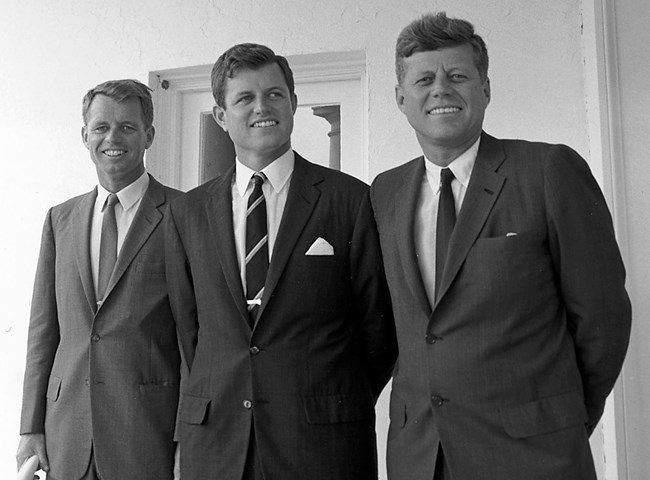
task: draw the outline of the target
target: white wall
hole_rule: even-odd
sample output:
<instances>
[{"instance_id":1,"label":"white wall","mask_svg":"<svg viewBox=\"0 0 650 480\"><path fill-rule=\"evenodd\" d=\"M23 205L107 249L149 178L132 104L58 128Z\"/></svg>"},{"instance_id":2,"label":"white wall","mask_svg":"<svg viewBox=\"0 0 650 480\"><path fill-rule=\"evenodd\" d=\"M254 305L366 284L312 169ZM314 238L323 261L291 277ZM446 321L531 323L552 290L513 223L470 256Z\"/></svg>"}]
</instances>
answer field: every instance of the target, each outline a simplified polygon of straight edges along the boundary
<instances>
[{"instance_id":1,"label":"white wall","mask_svg":"<svg viewBox=\"0 0 650 480\"><path fill-rule=\"evenodd\" d=\"M546 0L537 2L460 0L386 0L330 1L278 0L271 2L248 0L112 0L4 0L0 6L0 135L3 167L0 194L0 303L2 307L0 339L1 386L0 477L10 478L17 439L19 407L30 299L42 223L47 207L94 187L94 171L80 140L80 100L87 89L106 79L132 77L147 83L149 71L210 63L231 44L247 41L265 43L284 55L353 50L366 50L370 94L368 115L370 172L371 177L418 154L417 143L411 129L394 105L394 41L400 29L422 12L445 9L450 16L469 18L486 41L491 54L492 102L488 110L486 129L495 135L568 143L587 157L589 146L583 74L580 0ZM637 151L639 160L648 151Z\"/></svg>"}]
</instances>

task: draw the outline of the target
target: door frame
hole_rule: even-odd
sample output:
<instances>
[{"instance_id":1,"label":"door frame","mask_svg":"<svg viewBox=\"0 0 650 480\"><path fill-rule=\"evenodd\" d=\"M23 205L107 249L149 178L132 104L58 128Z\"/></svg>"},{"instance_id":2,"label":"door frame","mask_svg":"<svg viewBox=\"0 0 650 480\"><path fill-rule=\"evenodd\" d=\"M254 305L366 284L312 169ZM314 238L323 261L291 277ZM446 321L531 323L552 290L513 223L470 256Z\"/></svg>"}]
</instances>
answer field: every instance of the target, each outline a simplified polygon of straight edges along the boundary
<instances>
[{"instance_id":1,"label":"door frame","mask_svg":"<svg viewBox=\"0 0 650 480\"><path fill-rule=\"evenodd\" d=\"M181 109L183 95L187 93L211 91L210 76L212 64L201 65L153 71L149 74L149 85L152 90L155 113L156 138L146 155L147 170L165 185L178 187L180 183L181 131ZM332 82L347 80L358 81L362 97L360 117L362 121L361 149L362 157L351 173L363 180L368 180L368 124L367 120L368 100L368 90L365 51L352 51L348 52L333 52L286 56L293 72L296 85L311 83Z\"/></svg>"}]
</instances>

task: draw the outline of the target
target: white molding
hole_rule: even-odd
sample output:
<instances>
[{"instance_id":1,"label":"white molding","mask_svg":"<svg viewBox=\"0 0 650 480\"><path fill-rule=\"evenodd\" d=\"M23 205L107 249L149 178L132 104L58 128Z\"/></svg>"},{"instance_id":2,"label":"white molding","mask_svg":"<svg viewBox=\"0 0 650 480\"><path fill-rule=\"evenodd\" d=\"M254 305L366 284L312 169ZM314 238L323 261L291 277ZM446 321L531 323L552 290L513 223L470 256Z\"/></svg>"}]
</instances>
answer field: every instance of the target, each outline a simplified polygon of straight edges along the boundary
<instances>
[{"instance_id":1,"label":"white molding","mask_svg":"<svg viewBox=\"0 0 650 480\"><path fill-rule=\"evenodd\" d=\"M186 93L210 91L210 76L212 65L199 65L155 71L149 74L149 85L153 91L155 114L154 124L157 130L156 139L147 154L147 168L160 181L171 186L178 186L180 182L180 142L181 108L182 96ZM361 51L333 52L287 56L293 72L295 84L303 84L327 81L360 80L363 100L363 124L362 147L364 152L361 169L361 177L367 179L369 169L368 162L368 142L367 113L368 97L365 53Z\"/></svg>"},{"instance_id":2,"label":"white molding","mask_svg":"<svg viewBox=\"0 0 650 480\"><path fill-rule=\"evenodd\" d=\"M628 263L629 258L627 212L625 190L625 157L622 127L621 106L615 6L611 0L583 0L583 12L586 100L590 147L592 161L600 161L594 170L601 173L600 181L611 210L617 239L624 261ZM609 398L602 422L603 454L606 480L628 480L628 469L626 418L625 407L626 403L625 386L626 370L631 367L624 366L619 380Z\"/></svg>"},{"instance_id":3,"label":"white molding","mask_svg":"<svg viewBox=\"0 0 650 480\"><path fill-rule=\"evenodd\" d=\"M322 53L291 56L287 57L292 69L296 83L307 83L329 81L362 79L365 74L366 68L366 61L364 52L360 51L354 51L350 52Z\"/></svg>"}]
</instances>

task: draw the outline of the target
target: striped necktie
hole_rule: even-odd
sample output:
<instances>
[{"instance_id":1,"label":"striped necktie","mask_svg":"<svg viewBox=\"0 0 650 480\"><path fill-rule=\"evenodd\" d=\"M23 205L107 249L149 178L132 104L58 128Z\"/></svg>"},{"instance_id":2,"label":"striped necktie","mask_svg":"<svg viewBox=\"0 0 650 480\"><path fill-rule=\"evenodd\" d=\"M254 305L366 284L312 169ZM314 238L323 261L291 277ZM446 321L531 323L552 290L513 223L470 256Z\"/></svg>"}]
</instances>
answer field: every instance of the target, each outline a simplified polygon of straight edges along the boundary
<instances>
[{"instance_id":1,"label":"striped necktie","mask_svg":"<svg viewBox=\"0 0 650 480\"><path fill-rule=\"evenodd\" d=\"M266 205L262 189L262 185L266 178L263 173L255 173L252 178L254 183L254 187L248 201L246 227L246 255L245 259L247 300L251 327L253 327L261 304L269 262Z\"/></svg>"}]
</instances>

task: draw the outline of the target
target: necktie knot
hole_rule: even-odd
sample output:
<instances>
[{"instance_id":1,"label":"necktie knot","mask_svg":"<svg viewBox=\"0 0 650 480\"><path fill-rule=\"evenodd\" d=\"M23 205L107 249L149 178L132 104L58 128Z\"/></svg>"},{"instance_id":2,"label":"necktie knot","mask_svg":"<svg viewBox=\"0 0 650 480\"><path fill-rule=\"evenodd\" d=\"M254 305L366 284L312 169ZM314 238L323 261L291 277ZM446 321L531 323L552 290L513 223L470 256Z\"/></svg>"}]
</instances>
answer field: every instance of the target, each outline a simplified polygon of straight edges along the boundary
<instances>
[{"instance_id":1,"label":"necktie knot","mask_svg":"<svg viewBox=\"0 0 650 480\"><path fill-rule=\"evenodd\" d=\"M450 168L444 168L441 170L440 181L441 186L444 185L450 185L453 180L455 177L453 173Z\"/></svg>"},{"instance_id":2,"label":"necktie knot","mask_svg":"<svg viewBox=\"0 0 650 480\"><path fill-rule=\"evenodd\" d=\"M254 183L254 187L259 187L265 182L266 178L265 174L260 172L256 172L252 177Z\"/></svg>"},{"instance_id":3,"label":"necktie knot","mask_svg":"<svg viewBox=\"0 0 650 480\"><path fill-rule=\"evenodd\" d=\"M110 207L110 208L114 207L118 202L119 204L119 200L116 194L110 193L107 198L104 209L104 211L106 207Z\"/></svg>"}]
</instances>

